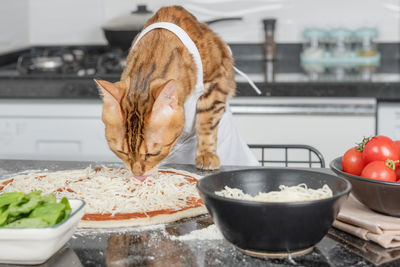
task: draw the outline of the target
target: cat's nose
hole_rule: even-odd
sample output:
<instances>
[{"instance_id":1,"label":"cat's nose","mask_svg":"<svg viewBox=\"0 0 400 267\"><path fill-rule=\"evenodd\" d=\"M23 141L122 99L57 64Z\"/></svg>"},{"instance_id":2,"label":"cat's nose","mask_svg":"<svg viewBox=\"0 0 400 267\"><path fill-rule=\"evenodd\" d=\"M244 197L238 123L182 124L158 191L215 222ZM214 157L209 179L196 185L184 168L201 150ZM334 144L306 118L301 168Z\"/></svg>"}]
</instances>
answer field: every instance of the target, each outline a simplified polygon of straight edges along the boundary
<instances>
[{"instance_id":1,"label":"cat's nose","mask_svg":"<svg viewBox=\"0 0 400 267\"><path fill-rule=\"evenodd\" d=\"M133 175L134 178L143 182L145 180L149 177L153 175L151 174L145 174L143 175L138 175L140 176L136 175Z\"/></svg>"},{"instance_id":2,"label":"cat's nose","mask_svg":"<svg viewBox=\"0 0 400 267\"><path fill-rule=\"evenodd\" d=\"M134 176L142 176L144 174L144 170L142 168L141 164L138 162L133 162L135 163L131 164L131 171L133 172Z\"/></svg>"}]
</instances>

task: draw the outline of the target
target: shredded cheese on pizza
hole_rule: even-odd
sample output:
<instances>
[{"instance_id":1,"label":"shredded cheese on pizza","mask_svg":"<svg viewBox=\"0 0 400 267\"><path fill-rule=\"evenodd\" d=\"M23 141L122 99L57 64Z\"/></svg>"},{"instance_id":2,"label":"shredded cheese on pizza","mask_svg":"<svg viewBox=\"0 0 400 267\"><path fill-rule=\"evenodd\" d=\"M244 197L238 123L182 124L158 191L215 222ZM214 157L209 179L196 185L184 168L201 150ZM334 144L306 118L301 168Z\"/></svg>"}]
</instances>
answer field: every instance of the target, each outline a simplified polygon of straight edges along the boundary
<instances>
[{"instance_id":1,"label":"shredded cheese on pizza","mask_svg":"<svg viewBox=\"0 0 400 267\"><path fill-rule=\"evenodd\" d=\"M196 189L196 182L193 181L192 177L172 172L165 173L159 172L156 176L147 178L144 182L134 179L131 172L126 169L108 168L94 169L90 167L85 169L53 172L49 173L34 173L16 176L12 178L12 182L5 185L1 192L8 192L19 191L27 193L37 190L41 190L44 194L53 193L58 197L65 197L74 199L82 199L87 202L86 213L108 214L125 213L144 213L152 211L165 210L174 211L189 207L193 204L193 199L200 199Z\"/></svg>"}]
</instances>

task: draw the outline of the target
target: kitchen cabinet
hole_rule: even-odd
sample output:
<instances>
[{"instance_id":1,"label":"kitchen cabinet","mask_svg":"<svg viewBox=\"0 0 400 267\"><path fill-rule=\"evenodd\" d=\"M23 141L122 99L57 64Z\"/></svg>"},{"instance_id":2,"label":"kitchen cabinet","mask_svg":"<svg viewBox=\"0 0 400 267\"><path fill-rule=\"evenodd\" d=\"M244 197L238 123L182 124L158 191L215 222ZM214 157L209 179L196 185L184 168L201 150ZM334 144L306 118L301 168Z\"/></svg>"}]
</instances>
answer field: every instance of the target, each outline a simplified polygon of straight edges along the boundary
<instances>
[{"instance_id":1,"label":"kitchen cabinet","mask_svg":"<svg viewBox=\"0 0 400 267\"><path fill-rule=\"evenodd\" d=\"M378 134L380 134L388 136L394 140L400 140L400 104L397 100L397 102L379 102L377 106L377 118L378 122L377 125L377 130Z\"/></svg>"},{"instance_id":2,"label":"kitchen cabinet","mask_svg":"<svg viewBox=\"0 0 400 267\"><path fill-rule=\"evenodd\" d=\"M304 144L312 146L320 151L328 163L364 137L375 135L375 99L340 99L280 98L255 98L235 97L230 103L235 122L242 136L248 144ZM92 160L113 161L121 161L110 150L104 136L104 125L101 120L102 102L98 99L72 99L68 100L56 99L51 100L39 99L1 99L0 104L0 158L7 159L75 160L88 161ZM281 152L277 152L267 157L282 157ZM301 152L288 156L299 157L305 156Z\"/></svg>"},{"instance_id":3,"label":"kitchen cabinet","mask_svg":"<svg viewBox=\"0 0 400 267\"><path fill-rule=\"evenodd\" d=\"M0 100L0 158L7 159L30 159L53 160L76 160L85 161L89 160L120 161L110 150L106 141L104 133L104 125L101 120L102 104L101 100L54 100L21 99L17 100Z\"/></svg>"},{"instance_id":4,"label":"kitchen cabinet","mask_svg":"<svg viewBox=\"0 0 400 267\"><path fill-rule=\"evenodd\" d=\"M324 157L327 164L335 158L342 155L346 150L360 141L365 136L371 136L375 134L376 122L375 115L376 103L374 99L359 99L333 98L329 99L309 98L267 98L263 99L245 98L232 100L230 105L233 113L235 122L242 136L248 144L304 144L312 146L320 151ZM275 157L281 159L282 155L278 153L271 155L266 155L271 158ZM301 157L306 155L299 154L292 157Z\"/></svg>"}]
</instances>

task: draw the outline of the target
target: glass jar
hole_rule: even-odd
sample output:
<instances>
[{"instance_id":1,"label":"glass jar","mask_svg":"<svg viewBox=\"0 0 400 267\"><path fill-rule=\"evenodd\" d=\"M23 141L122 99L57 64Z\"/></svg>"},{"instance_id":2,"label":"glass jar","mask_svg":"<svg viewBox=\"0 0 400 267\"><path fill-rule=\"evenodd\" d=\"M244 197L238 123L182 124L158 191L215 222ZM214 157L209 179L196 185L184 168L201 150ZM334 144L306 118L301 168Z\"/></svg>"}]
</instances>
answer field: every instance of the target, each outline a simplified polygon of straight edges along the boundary
<instances>
[{"instance_id":1,"label":"glass jar","mask_svg":"<svg viewBox=\"0 0 400 267\"><path fill-rule=\"evenodd\" d=\"M347 75L351 70L347 61L351 55L352 50L351 49L351 43L352 33L350 30L343 28L332 29L329 33L330 49L330 54L332 58L340 59L340 63L337 63L330 68L330 72L334 73L334 79L338 81L343 81Z\"/></svg>"},{"instance_id":2,"label":"glass jar","mask_svg":"<svg viewBox=\"0 0 400 267\"><path fill-rule=\"evenodd\" d=\"M326 31L318 28L308 28L304 30L303 35L305 42L303 45L303 55L307 60L312 62L313 60L323 58L325 55L326 49L325 45ZM319 63L314 63L316 64L311 64L303 65L304 70L306 71L308 75L311 80L318 80L320 75L325 72L325 68L323 64Z\"/></svg>"},{"instance_id":3,"label":"glass jar","mask_svg":"<svg viewBox=\"0 0 400 267\"><path fill-rule=\"evenodd\" d=\"M304 29L303 35L306 41L303 48L304 54L306 57L313 58L320 58L324 56L325 50L325 46L324 41L326 36L326 32L324 30L316 28L309 28L305 30Z\"/></svg>"},{"instance_id":4,"label":"glass jar","mask_svg":"<svg viewBox=\"0 0 400 267\"><path fill-rule=\"evenodd\" d=\"M357 56L367 59L367 58L371 58L377 55L377 46L374 40L378 35L377 29L364 27L358 29L355 31ZM366 63L358 66L358 70L361 80L366 81L371 80L372 76L376 69L376 65Z\"/></svg>"},{"instance_id":5,"label":"glass jar","mask_svg":"<svg viewBox=\"0 0 400 267\"><path fill-rule=\"evenodd\" d=\"M355 31L356 43L356 47L358 56L364 57L368 57L375 56L377 52L377 48L376 44L373 40L378 36L378 32L377 29L364 27L365 28L360 28Z\"/></svg>"},{"instance_id":6,"label":"glass jar","mask_svg":"<svg viewBox=\"0 0 400 267\"><path fill-rule=\"evenodd\" d=\"M351 51L351 41L352 33L350 30L342 28L338 28L331 30L329 33L329 37L331 45L331 53L333 57L347 57Z\"/></svg>"}]
</instances>

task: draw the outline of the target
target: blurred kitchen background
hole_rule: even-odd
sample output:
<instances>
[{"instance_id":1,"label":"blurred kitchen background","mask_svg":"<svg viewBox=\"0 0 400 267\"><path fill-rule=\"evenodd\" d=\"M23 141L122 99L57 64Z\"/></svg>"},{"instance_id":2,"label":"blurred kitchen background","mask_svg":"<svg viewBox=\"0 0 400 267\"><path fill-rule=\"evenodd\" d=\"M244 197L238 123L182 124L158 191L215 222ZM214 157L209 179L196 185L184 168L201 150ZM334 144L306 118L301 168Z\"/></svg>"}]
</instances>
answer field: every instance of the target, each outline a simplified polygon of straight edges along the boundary
<instances>
[{"instance_id":1,"label":"blurred kitchen background","mask_svg":"<svg viewBox=\"0 0 400 267\"><path fill-rule=\"evenodd\" d=\"M237 95L230 103L237 125L248 144L306 144L314 147L322 153L327 164L365 136L384 134L400 140L400 0L254 0L246 1L224 0L151 1L115 0L1 0L0 5L0 158L80 160L118 160L107 147L104 135L104 127L101 121L101 102L92 79L96 78L117 81L125 64L126 48L106 39L105 30L112 25L132 23L132 29L140 29L148 18L162 6L177 4L183 6L201 21L205 22L230 45L238 68L248 74L262 92L259 96L242 76L237 76Z\"/></svg>"}]
</instances>

